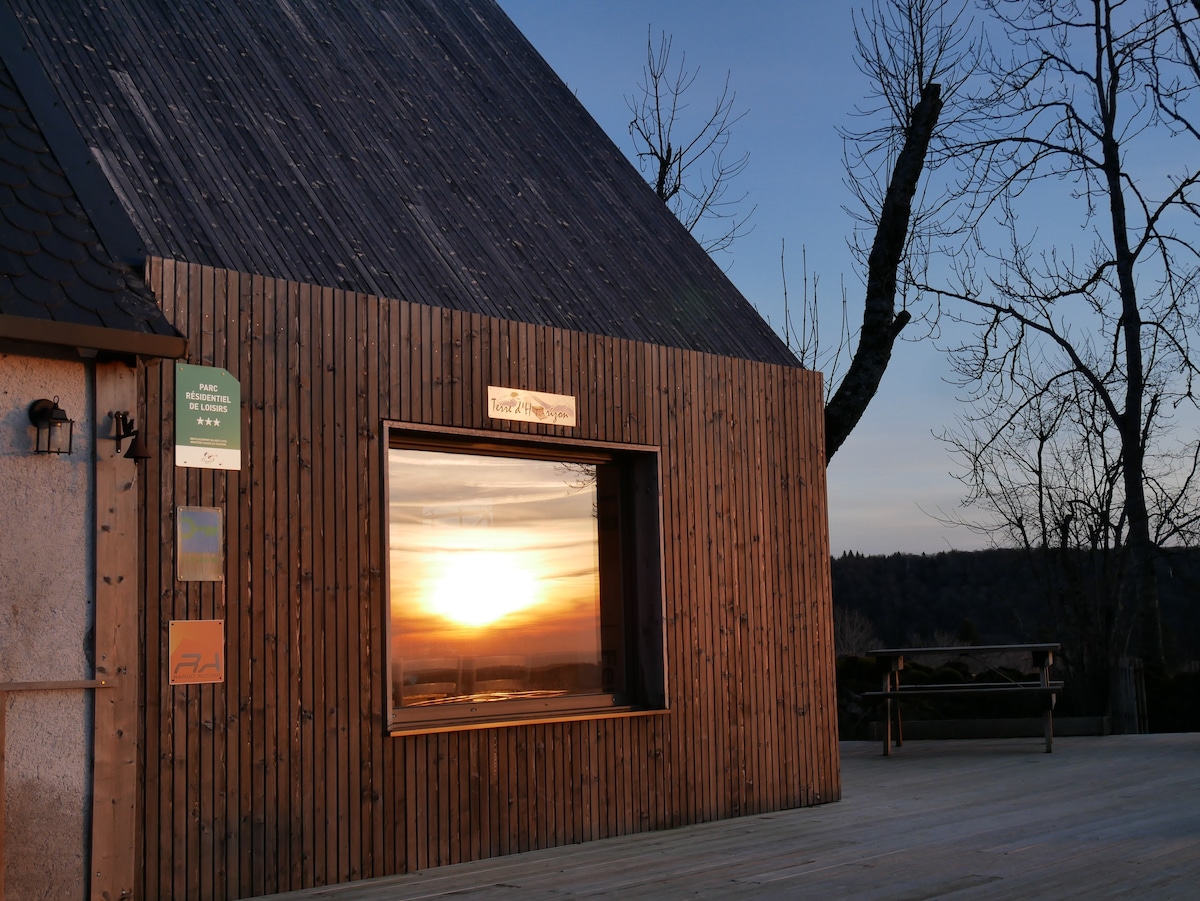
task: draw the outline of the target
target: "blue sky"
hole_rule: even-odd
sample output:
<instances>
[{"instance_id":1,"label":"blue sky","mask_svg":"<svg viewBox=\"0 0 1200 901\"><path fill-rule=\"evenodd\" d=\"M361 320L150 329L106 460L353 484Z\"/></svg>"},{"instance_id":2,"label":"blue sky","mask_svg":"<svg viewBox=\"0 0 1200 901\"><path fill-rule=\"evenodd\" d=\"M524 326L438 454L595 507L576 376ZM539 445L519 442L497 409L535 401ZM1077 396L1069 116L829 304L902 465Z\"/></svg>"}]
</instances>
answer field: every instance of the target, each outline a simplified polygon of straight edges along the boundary
<instances>
[{"instance_id":1,"label":"blue sky","mask_svg":"<svg viewBox=\"0 0 1200 901\"><path fill-rule=\"evenodd\" d=\"M783 297L781 246L786 245L787 285L794 317L802 291L802 250L806 252L809 274L819 275L827 347L836 340L844 284L853 328L861 319L862 282L845 243L853 222L843 207L854 200L845 184L839 128L855 127L854 111L870 87L853 63L852 3L807 0L734 3L699 0L499 0L502 7L624 152L631 152L626 98L635 92L645 60L647 33L673 35L672 59L685 52L688 67L701 70L691 94L699 111L714 102L729 71L738 109L747 113L735 128L731 151L750 153L749 166L733 185L756 207L752 231L717 259L747 298L782 333ZM966 529L943 527L935 514L957 511L962 485L950 475L955 463L934 434L953 424L960 410L947 359L927 341L900 341L881 390L860 425L831 463L829 475L831 543L835 555L849 549L866 553L923 552L980 547L981 539Z\"/></svg>"}]
</instances>

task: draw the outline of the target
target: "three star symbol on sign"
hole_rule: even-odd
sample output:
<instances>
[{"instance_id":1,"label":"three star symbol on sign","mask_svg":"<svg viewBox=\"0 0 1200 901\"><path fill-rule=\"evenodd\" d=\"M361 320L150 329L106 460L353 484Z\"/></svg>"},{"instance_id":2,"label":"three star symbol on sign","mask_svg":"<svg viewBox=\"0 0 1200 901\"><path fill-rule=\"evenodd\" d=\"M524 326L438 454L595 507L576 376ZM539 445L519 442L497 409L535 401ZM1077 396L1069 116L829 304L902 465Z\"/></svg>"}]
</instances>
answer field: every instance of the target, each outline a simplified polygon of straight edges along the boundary
<instances>
[{"instance_id":1,"label":"three star symbol on sign","mask_svg":"<svg viewBox=\"0 0 1200 901\"><path fill-rule=\"evenodd\" d=\"M197 425L220 426L220 420L211 418L197 417Z\"/></svg>"}]
</instances>

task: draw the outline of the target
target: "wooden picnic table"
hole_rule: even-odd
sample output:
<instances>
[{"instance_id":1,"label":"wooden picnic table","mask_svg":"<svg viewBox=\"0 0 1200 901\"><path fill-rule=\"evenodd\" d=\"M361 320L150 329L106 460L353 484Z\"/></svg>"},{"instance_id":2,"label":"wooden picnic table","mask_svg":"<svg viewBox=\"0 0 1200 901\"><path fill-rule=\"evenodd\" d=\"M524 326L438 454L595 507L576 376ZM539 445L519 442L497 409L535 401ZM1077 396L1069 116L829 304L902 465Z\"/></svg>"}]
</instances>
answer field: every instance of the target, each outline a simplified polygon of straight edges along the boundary
<instances>
[{"instance_id":1,"label":"wooden picnic table","mask_svg":"<svg viewBox=\"0 0 1200 901\"><path fill-rule=\"evenodd\" d=\"M894 648L871 650L868 655L886 663L882 691L865 692L864 697L879 698L884 713L883 754L889 757L893 740L893 720L895 725L894 742L897 747L903 744L900 699L912 697L1006 695L1019 694L1040 696L1043 700L1043 716L1046 752L1051 754L1053 743L1053 727L1052 714L1056 696L1063 689L1063 682L1050 680L1050 669L1054 661L1054 653L1060 650L1060 642L1046 643ZM978 682L902 685L900 679L905 659L920 656L939 656L962 660L974 660L996 677L993 681ZM984 660L1013 653L1028 653L1038 674L1037 681L1013 679Z\"/></svg>"}]
</instances>

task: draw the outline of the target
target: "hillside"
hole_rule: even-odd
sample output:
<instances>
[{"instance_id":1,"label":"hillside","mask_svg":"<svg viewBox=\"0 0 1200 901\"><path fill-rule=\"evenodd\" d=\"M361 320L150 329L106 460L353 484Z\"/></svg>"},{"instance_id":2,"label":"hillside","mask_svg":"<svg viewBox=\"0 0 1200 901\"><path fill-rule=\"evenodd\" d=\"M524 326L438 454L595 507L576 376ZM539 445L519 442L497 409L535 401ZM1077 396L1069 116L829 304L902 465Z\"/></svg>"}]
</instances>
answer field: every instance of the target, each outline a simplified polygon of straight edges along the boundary
<instances>
[{"instance_id":1,"label":"hillside","mask_svg":"<svg viewBox=\"0 0 1200 901\"><path fill-rule=\"evenodd\" d=\"M1056 614L1051 592L1030 555L1020 550L1001 549L971 552L955 551L934 554L875 556L848 553L831 561L834 607L841 613L857 611L872 623L877 641L889 646L931 642L936 635L987 643L1054 640L1070 643L1069 629ZM1165 551L1159 565L1160 599L1168 657L1171 663L1184 666L1200 659L1200 549L1174 549Z\"/></svg>"}]
</instances>

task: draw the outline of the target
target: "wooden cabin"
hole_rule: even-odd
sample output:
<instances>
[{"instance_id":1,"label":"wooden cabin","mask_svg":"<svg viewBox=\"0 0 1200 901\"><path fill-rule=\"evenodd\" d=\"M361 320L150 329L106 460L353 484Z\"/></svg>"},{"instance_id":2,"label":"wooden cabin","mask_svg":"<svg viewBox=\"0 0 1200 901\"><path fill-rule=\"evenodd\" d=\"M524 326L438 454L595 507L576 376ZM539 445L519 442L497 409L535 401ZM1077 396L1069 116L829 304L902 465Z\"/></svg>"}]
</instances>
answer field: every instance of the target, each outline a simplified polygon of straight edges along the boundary
<instances>
[{"instance_id":1,"label":"wooden cabin","mask_svg":"<svg viewBox=\"0 0 1200 901\"><path fill-rule=\"evenodd\" d=\"M675 219L493 0L299 0L246 4L133 0L0 0L13 27L3 58L30 62L29 90L54 99L42 128L70 132L86 150L61 163L116 262L131 266L187 353L136 353L134 419L149 451L130 477L113 529L124 539L95 558L96 617L137 648L114 667L98 658L92 675L113 681L110 731L95 728L95 790L87 882L94 897L234 899L384 875L568 843L838 800L839 794L820 375L805 369ZM98 588L118 566L125 599L111 604ZM33 864L8 858L9 875Z\"/></svg>"}]
</instances>

